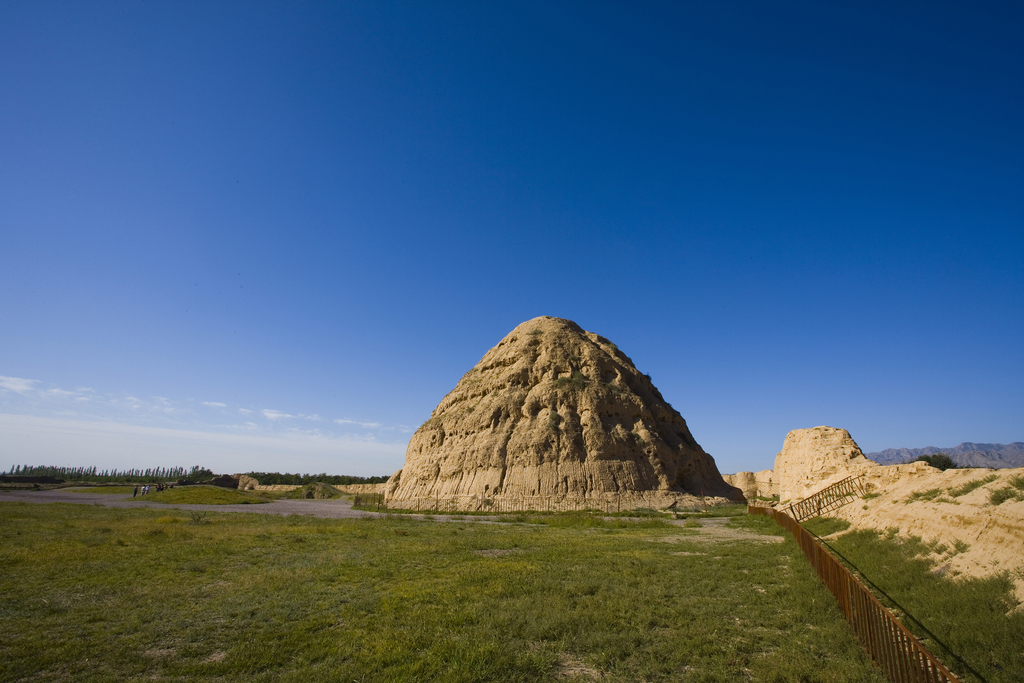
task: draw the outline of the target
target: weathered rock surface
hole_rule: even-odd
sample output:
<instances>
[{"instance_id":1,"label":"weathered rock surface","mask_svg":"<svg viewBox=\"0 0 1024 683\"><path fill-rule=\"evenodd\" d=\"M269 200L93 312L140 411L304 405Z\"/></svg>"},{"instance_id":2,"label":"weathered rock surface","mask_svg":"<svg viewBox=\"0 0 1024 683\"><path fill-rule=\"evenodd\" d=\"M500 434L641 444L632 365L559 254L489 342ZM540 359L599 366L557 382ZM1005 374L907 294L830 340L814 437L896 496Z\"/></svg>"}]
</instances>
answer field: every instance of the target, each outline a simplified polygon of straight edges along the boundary
<instances>
[{"instance_id":1,"label":"weathered rock surface","mask_svg":"<svg viewBox=\"0 0 1024 683\"><path fill-rule=\"evenodd\" d=\"M802 499L833 483L878 465L866 458L847 430L822 426L813 428L792 430L786 437L782 451L776 455L774 474L780 490L779 496L782 501Z\"/></svg>"},{"instance_id":2,"label":"weathered rock surface","mask_svg":"<svg viewBox=\"0 0 1024 683\"><path fill-rule=\"evenodd\" d=\"M375 494L384 493L385 485L383 482L378 484L361 484L339 485L334 485L334 488L344 493L353 494Z\"/></svg>"},{"instance_id":3,"label":"weathered rock surface","mask_svg":"<svg viewBox=\"0 0 1024 683\"><path fill-rule=\"evenodd\" d=\"M745 497L749 500L761 497L770 497L778 495L778 486L774 483L774 471L770 469L757 472L742 471L735 474L728 474L722 475L724 480L731 485L740 489Z\"/></svg>"},{"instance_id":4,"label":"weathered rock surface","mask_svg":"<svg viewBox=\"0 0 1024 683\"><path fill-rule=\"evenodd\" d=\"M753 472L747 471L742 471L734 474L723 474L723 479L729 484L741 490L745 498L749 500L757 496L757 484Z\"/></svg>"},{"instance_id":5,"label":"weathered rock surface","mask_svg":"<svg viewBox=\"0 0 1024 683\"><path fill-rule=\"evenodd\" d=\"M245 474L238 474L238 490L256 490L260 485L258 480Z\"/></svg>"},{"instance_id":6,"label":"weathered rock surface","mask_svg":"<svg viewBox=\"0 0 1024 683\"><path fill-rule=\"evenodd\" d=\"M647 504L668 505L693 495L738 499L741 493L724 482L712 458L695 442L683 418L664 399L648 377L639 372L628 357L606 339L562 318L540 317L519 325L467 372L410 440L404 468L390 477L385 490L389 501L436 498L595 497L639 495Z\"/></svg>"}]
</instances>

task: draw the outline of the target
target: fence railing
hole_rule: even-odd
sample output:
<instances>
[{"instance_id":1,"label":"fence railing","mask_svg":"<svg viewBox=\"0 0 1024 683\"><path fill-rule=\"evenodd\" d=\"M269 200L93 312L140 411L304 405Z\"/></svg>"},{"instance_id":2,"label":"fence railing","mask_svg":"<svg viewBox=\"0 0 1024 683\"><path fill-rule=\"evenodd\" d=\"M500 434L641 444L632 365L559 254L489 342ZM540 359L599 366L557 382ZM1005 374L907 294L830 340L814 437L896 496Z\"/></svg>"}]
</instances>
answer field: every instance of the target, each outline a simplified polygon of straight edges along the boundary
<instances>
[{"instance_id":1,"label":"fence railing","mask_svg":"<svg viewBox=\"0 0 1024 683\"><path fill-rule=\"evenodd\" d=\"M894 683L960 683L959 679L934 657L856 577L824 548L796 519L782 512L767 508L749 506L747 512L772 517L777 523L793 535L821 580L838 601L840 608L852 626L864 649Z\"/></svg>"},{"instance_id":2,"label":"fence railing","mask_svg":"<svg viewBox=\"0 0 1024 683\"><path fill-rule=\"evenodd\" d=\"M863 495L863 485L861 476L851 476L833 484L801 501L790 505L787 509L789 516L800 522L819 516L849 503Z\"/></svg>"}]
</instances>

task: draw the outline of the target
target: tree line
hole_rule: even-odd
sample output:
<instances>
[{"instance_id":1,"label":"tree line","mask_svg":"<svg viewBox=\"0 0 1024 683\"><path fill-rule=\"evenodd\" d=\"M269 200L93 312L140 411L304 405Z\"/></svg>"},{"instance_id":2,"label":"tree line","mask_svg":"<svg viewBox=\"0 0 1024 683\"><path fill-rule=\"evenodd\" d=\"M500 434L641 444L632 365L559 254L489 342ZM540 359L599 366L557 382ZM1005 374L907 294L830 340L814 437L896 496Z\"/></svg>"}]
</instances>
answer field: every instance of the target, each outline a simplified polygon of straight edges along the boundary
<instances>
[{"instance_id":1,"label":"tree line","mask_svg":"<svg viewBox=\"0 0 1024 683\"><path fill-rule=\"evenodd\" d=\"M123 470L113 469L105 469L101 470L96 467L77 467L16 465L7 472L1 473L3 475L25 477L51 477L68 481L99 483L151 482L188 479L196 480L213 478L213 473L209 469L197 466L187 469L183 467L175 467L135 468Z\"/></svg>"},{"instance_id":2,"label":"tree line","mask_svg":"<svg viewBox=\"0 0 1024 683\"><path fill-rule=\"evenodd\" d=\"M15 465L7 472L0 472L0 476L37 477L51 477L68 481L96 483L141 483L177 480L187 480L197 482L211 480L215 475L210 469L196 465L188 469L181 467L160 467L140 469L135 468L126 470L106 469L101 470L96 467L71 467L24 465ZM365 477L345 475L276 473L260 472L250 472L246 474L256 479L263 485L285 484L290 485L304 485L318 482L335 485L372 484L387 482L388 476L377 476Z\"/></svg>"}]
</instances>

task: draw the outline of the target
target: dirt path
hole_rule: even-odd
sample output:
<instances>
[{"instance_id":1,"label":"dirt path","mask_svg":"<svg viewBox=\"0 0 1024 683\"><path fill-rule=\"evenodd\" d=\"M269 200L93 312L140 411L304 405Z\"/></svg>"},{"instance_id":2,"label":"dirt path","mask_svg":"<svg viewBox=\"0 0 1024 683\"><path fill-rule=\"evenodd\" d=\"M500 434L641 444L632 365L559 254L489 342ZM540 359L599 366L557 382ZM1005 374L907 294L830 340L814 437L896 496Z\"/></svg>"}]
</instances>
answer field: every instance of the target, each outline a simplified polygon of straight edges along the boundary
<instances>
[{"instance_id":1,"label":"dirt path","mask_svg":"<svg viewBox=\"0 0 1024 683\"><path fill-rule=\"evenodd\" d=\"M353 510L350 501L342 499L330 500L277 500L261 504L239 504L215 505L162 503L147 501L142 497L132 498L131 494L113 494L75 493L65 489L36 491L0 491L0 502L20 502L44 504L55 503L98 505L107 507L124 508L177 509L183 510L235 512L286 515L303 515L327 518L381 517L381 513Z\"/></svg>"},{"instance_id":2,"label":"dirt path","mask_svg":"<svg viewBox=\"0 0 1024 683\"><path fill-rule=\"evenodd\" d=\"M0 502L19 502L41 504L57 503L95 505L118 508L176 509L193 511L236 512L284 515L302 515L326 518L374 518L385 517L387 513L353 510L351 501L345 499L323 500L277 500L260 504L243 504L213 505L160 503L125 494L75 493L68 489L51 489L34 491L0 491ZM495 517L468 515L434 515L402 514L402 518L423 519L428 517L434 521L447 522L464 522L508 524L512 522ZM706 518L698 520L704 528L702 532L736 541L735 530L723 528L729 520L725 518ZM679 527L685 525L687 520L666 520ZM639 521L643 518L628 518Z\"/></svg>"}]
</instances>

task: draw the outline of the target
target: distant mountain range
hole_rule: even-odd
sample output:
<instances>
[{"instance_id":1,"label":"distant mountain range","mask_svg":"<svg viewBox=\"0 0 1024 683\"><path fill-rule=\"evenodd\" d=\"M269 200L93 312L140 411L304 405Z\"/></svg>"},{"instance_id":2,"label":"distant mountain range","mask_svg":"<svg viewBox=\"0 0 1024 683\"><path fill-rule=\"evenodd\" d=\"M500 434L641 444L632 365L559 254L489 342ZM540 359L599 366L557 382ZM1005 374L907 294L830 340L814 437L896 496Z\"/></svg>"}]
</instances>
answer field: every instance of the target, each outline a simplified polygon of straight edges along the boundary
<instances>
[{"instance_id":1,"label":"distant mountain range","mask_svg":"<svg viewBox=\"0 0 1024 683\"><path fill-rule=\"evenodd\" d=\"M930 455L941 452L949 455L960 467L998 468L1017 468L1024 467L1024 442L1016 442L1009 444L995 444L964 442L957 446L944 448L930 447L915 449L899 448L864 454L867 458L883 465L897 464L914 460L921 455Z\"/></svg>"}]
</instances>

